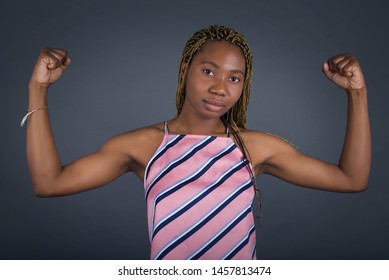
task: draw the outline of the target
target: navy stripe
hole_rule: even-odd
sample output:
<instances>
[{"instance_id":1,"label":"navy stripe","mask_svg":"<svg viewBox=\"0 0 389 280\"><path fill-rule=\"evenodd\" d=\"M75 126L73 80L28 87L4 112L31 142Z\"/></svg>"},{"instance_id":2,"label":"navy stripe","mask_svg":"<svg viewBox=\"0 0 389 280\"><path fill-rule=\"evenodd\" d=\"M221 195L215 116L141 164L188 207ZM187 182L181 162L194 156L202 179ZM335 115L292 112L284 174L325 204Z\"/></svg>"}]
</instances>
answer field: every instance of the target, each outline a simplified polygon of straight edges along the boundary
<instances>
[{"instance_id":1,"label":"navy stripe","mask_svg":"<svg viewBox=\"0 0 389 280\"><path fill-rule=\"evenodd\" d=\"M228 255L224 258L227 260L229 260L233 258L244 246L248 244L250 237L253 233L255 229L255 227L252 227L246 239L236 248Z\"/></svg>"},{"instance_id":2,"label":"navy stripe","mask_svg":"<svg viewBox=\"0 0 389 280\"><path fill-rule=\"evenodd\" d=\"M241 221L251 212L251 208L247 208L237 219L226 228L213 240L202 249L198 252L192 257L189 259L193 260L198 259L203 255L210 249L219 241L226 235Z\"/></svg>"},{"instance_id":3,"label":"navy stripe","mask_svg":"<svg viewBox=\"0 0 389 280\"><path fill-rule=\"evenodd\" d=\"M153 239L157 233L164 227L174 220L180 216L199 202L210 193L219 186L223 183L230 177L246 165L245 162L241 162L241 164L240 164L226 174L215 184L210 187L199 196L190 203L178 211L173 215L161 223L155 228L152 237Z\"/></svg>"},{"instance_id":4,"label":"navy stripe","mask_svg":"<svg viewBox=\"0 0 389 280\"><path fill-rule=\"evenodd\" d=\"M182 236L177 240L173 243L171 244L158 255L156 259L162 259L171 251L191 236L200 229L227 206L229 204L238 196L244 191L252 186L252 181L251 181L245 185L240 189L232 196L227 200L223 203L200 223L198 224L188 232Z\"/></svg>"},{"instance_id":5,"label":"navy stripe","mask_svg":"<svg viewBox=\"0 0 389 280\"><path fill-rule=\"evenodd\" d=\"M172 170L190 158L194 155L200 150L216 139L216 138L217 137L213 136L206 141L205 141L200 145L193 149L194 150L181 159L173 164L163 172L160 175L153 183L154 184L150 185L146 193L146 200L151 190L159 180L160 180Z\"/></svg>"},{"instance_id":6,"label":"navy stripe","mask_svg":"<svg viewBox=\"0 0 389 280\"><path fill-rule=\"evenodd\" d=\"M167 145L160 151L158 155L154 157L150 163L149 163L145 178L147 179L149 171L151 168L151 167L155 162L158 159L169 149L175 145L182 139L186 136L184 135L179 135L176 139Z\"/></svg>"},{"instance_id":7,"label":"navy stripe","mask_svg":"<svg viewBox=\"0 0 389 280\"><path fill-rule=\"evenodd\" d=\"M230 147L222 152L221 152L215 156L205 164L188 176L180 181L168 187L166 191L158 195L154 202L153 203L153 209L155 209L157 204L163 199L167 197L169 195L182 188L188 184L196 180L204 174L205 174L208 169L213 165L212 161L220 159L223 156L228 154L236 148L235 144L230 146ZM151 231L151 238L153 238L154 234L154 215L153 218L152 227L150 227ZM171 216L173 211L169 213Z\"/></svg>"},{"instance_id":8,"label":"navy stripe","mask_svg":"<svg viewBox=\"0 0 389 280\"><path fill-rule=\"evenodd\" d=\"M227 150L216 157L209 162L199 173L192 177L182 182L175 187L161 195L156 199L156 205L162 200L176 191L180 189L186 185L196 180L203 175L213 166L216 161L232 152L232 151L237 147L233 145Z\"/></svg>"}]
</instances>

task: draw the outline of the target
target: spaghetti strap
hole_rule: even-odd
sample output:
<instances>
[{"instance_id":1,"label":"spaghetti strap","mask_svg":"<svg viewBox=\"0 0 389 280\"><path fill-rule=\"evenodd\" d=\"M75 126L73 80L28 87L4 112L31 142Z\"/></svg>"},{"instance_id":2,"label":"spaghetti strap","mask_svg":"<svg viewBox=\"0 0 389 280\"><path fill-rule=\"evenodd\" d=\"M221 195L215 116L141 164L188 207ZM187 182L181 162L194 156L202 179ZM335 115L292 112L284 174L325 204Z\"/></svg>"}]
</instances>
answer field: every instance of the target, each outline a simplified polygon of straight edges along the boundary
<instances>
[{"instance_id":1,"label":"spaghetti strap","mask_svg":"<svg viewBox=\"0 0 389 280\"><path fill-rule=\"evenodd\" d=\"M168 124L166 120L164 123L164 134L165 136L168 135L169 131L168 130Z\"/></svg>"},{"instance_id":2,"label":"spaghetti strap","mask_svg":"<svg viewBox=\"0 0 389 280\"><path fill-rule=\"evenodd\" d=\"M227 123L226 128L226 132L228 139L230 136L230 127L229 123Z\"/></svg>"}]
</instances>

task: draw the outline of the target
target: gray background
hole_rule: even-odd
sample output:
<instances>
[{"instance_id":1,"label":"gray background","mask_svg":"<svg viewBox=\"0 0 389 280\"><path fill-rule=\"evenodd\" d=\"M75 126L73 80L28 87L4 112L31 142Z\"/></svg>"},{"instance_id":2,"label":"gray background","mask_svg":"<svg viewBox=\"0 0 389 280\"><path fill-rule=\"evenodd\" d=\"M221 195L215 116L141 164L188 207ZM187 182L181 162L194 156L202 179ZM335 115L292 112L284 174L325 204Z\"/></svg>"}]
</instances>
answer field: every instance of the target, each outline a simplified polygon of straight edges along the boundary
<instances>
[{"instance_id":1,"label":"gray background","mask_svg":"<svg viewBox=\"0 0 389 280\"><path fill-rule=\"evenodd\" d=\"M343 142L346 112L346 95L325 79L321 72L321 63L334 54L351 51L360 59L368 83L373 145L373 158L369 189L360 194L340 194L299 188L268 176L259 177L258 182L262 188L263 212L263 225L257 229L259 259L389 259L389 247L387 158L388 80L388 4L383 1L248 1L52 1L26 1L2 1L0 9L1 36L0 55L1 128L0 195L0 259L147 259L149 255L145 206L142 183L131 173L102 188L69 197L44 199L33 196L25 158L25 130L18 127L27 107L27 87L31 71L41 48L46 45L68 49L72 64L61 80L50 89L50 110L55 138L64 164L94 150L115 134L172 118L175 114L175 91L178 63L186 40L198 29L216 23L234 27L245 35L254 53L255 61L251 101L248 114L248 125L252 129L275 133L292 141L303 152L330 162L337 162Z\"/></svg>"}]
</instances>

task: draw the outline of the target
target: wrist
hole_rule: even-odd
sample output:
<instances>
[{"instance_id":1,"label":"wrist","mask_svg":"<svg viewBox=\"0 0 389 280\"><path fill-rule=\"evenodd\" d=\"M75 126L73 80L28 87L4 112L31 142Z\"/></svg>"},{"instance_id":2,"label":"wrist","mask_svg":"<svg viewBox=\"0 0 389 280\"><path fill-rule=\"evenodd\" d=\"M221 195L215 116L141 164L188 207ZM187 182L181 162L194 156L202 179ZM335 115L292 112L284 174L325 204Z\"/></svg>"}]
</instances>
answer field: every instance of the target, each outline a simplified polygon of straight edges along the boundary
<instances>
[{"instance_id":1,"label":"wrist","mask_svg":"<svg viewBox=\"0 0 389 280\"><path fill-rule=\"evenodd\" d=\"M366 106L368 101L367 94L367 88L365 87L361 89L350 90L346 90L349 104L360 105L364 104L362 105Z\"/></svg>"},{"instance_id":2,"label":"wrist","mask_svg":"<svg viewBox=\"0 0 389 280\"><path fill-rule=\"evenodd\" d=\"M30 81L28 87L30 92L32 91L43 92L47 92L49 85L50 84L41 83L31 80Z\"/></svg>"},{"instance_id":3,"label":"wrist","mask_svg":"<svg viewBox=\"0 0 389 280\"><path fill-rule=\"evenodd\" d=\"M48 91L48 86L43 84L41 84L34 82L30 82L29 85L29 103L28 107L32 110L35 108L40 108L48 105L47 95Z\"/></svg>"},{"instance_id":4,"label":"wrist","mask_svg":"<svg viewBox=\"0 0 389 280\"><path fill-rule=\"evenodd\" d=\"M350 95L357 96L366 96L367 94L367 89L365 85L364 87L363 87L359 89L351 89L345 91Z\"/></svg>"}]
</instances>

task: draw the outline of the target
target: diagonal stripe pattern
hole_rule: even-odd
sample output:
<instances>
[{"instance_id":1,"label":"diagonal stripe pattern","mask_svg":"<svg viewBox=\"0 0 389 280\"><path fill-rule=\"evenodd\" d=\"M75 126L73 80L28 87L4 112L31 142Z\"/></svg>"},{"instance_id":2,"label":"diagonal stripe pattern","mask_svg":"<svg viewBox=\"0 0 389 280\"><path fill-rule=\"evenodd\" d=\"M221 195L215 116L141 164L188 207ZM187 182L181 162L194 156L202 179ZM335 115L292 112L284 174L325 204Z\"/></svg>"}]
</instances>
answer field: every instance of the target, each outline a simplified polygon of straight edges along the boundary
<instances>
[{"instance_id":1,"label":"diagonal stripe pattern","mask_svg":"<svg viewBox=\"0 0 389 280\"><path fill-rule=\"evenodd\" d=\"M146 168L144 181L152 259L255 259L256 236L251 204L254 196L253 183L247 169L248 161L243 159L243 155L231 138L197 135L170 135L166 132L163 140Z\"/></svg>"}]
</instances>

